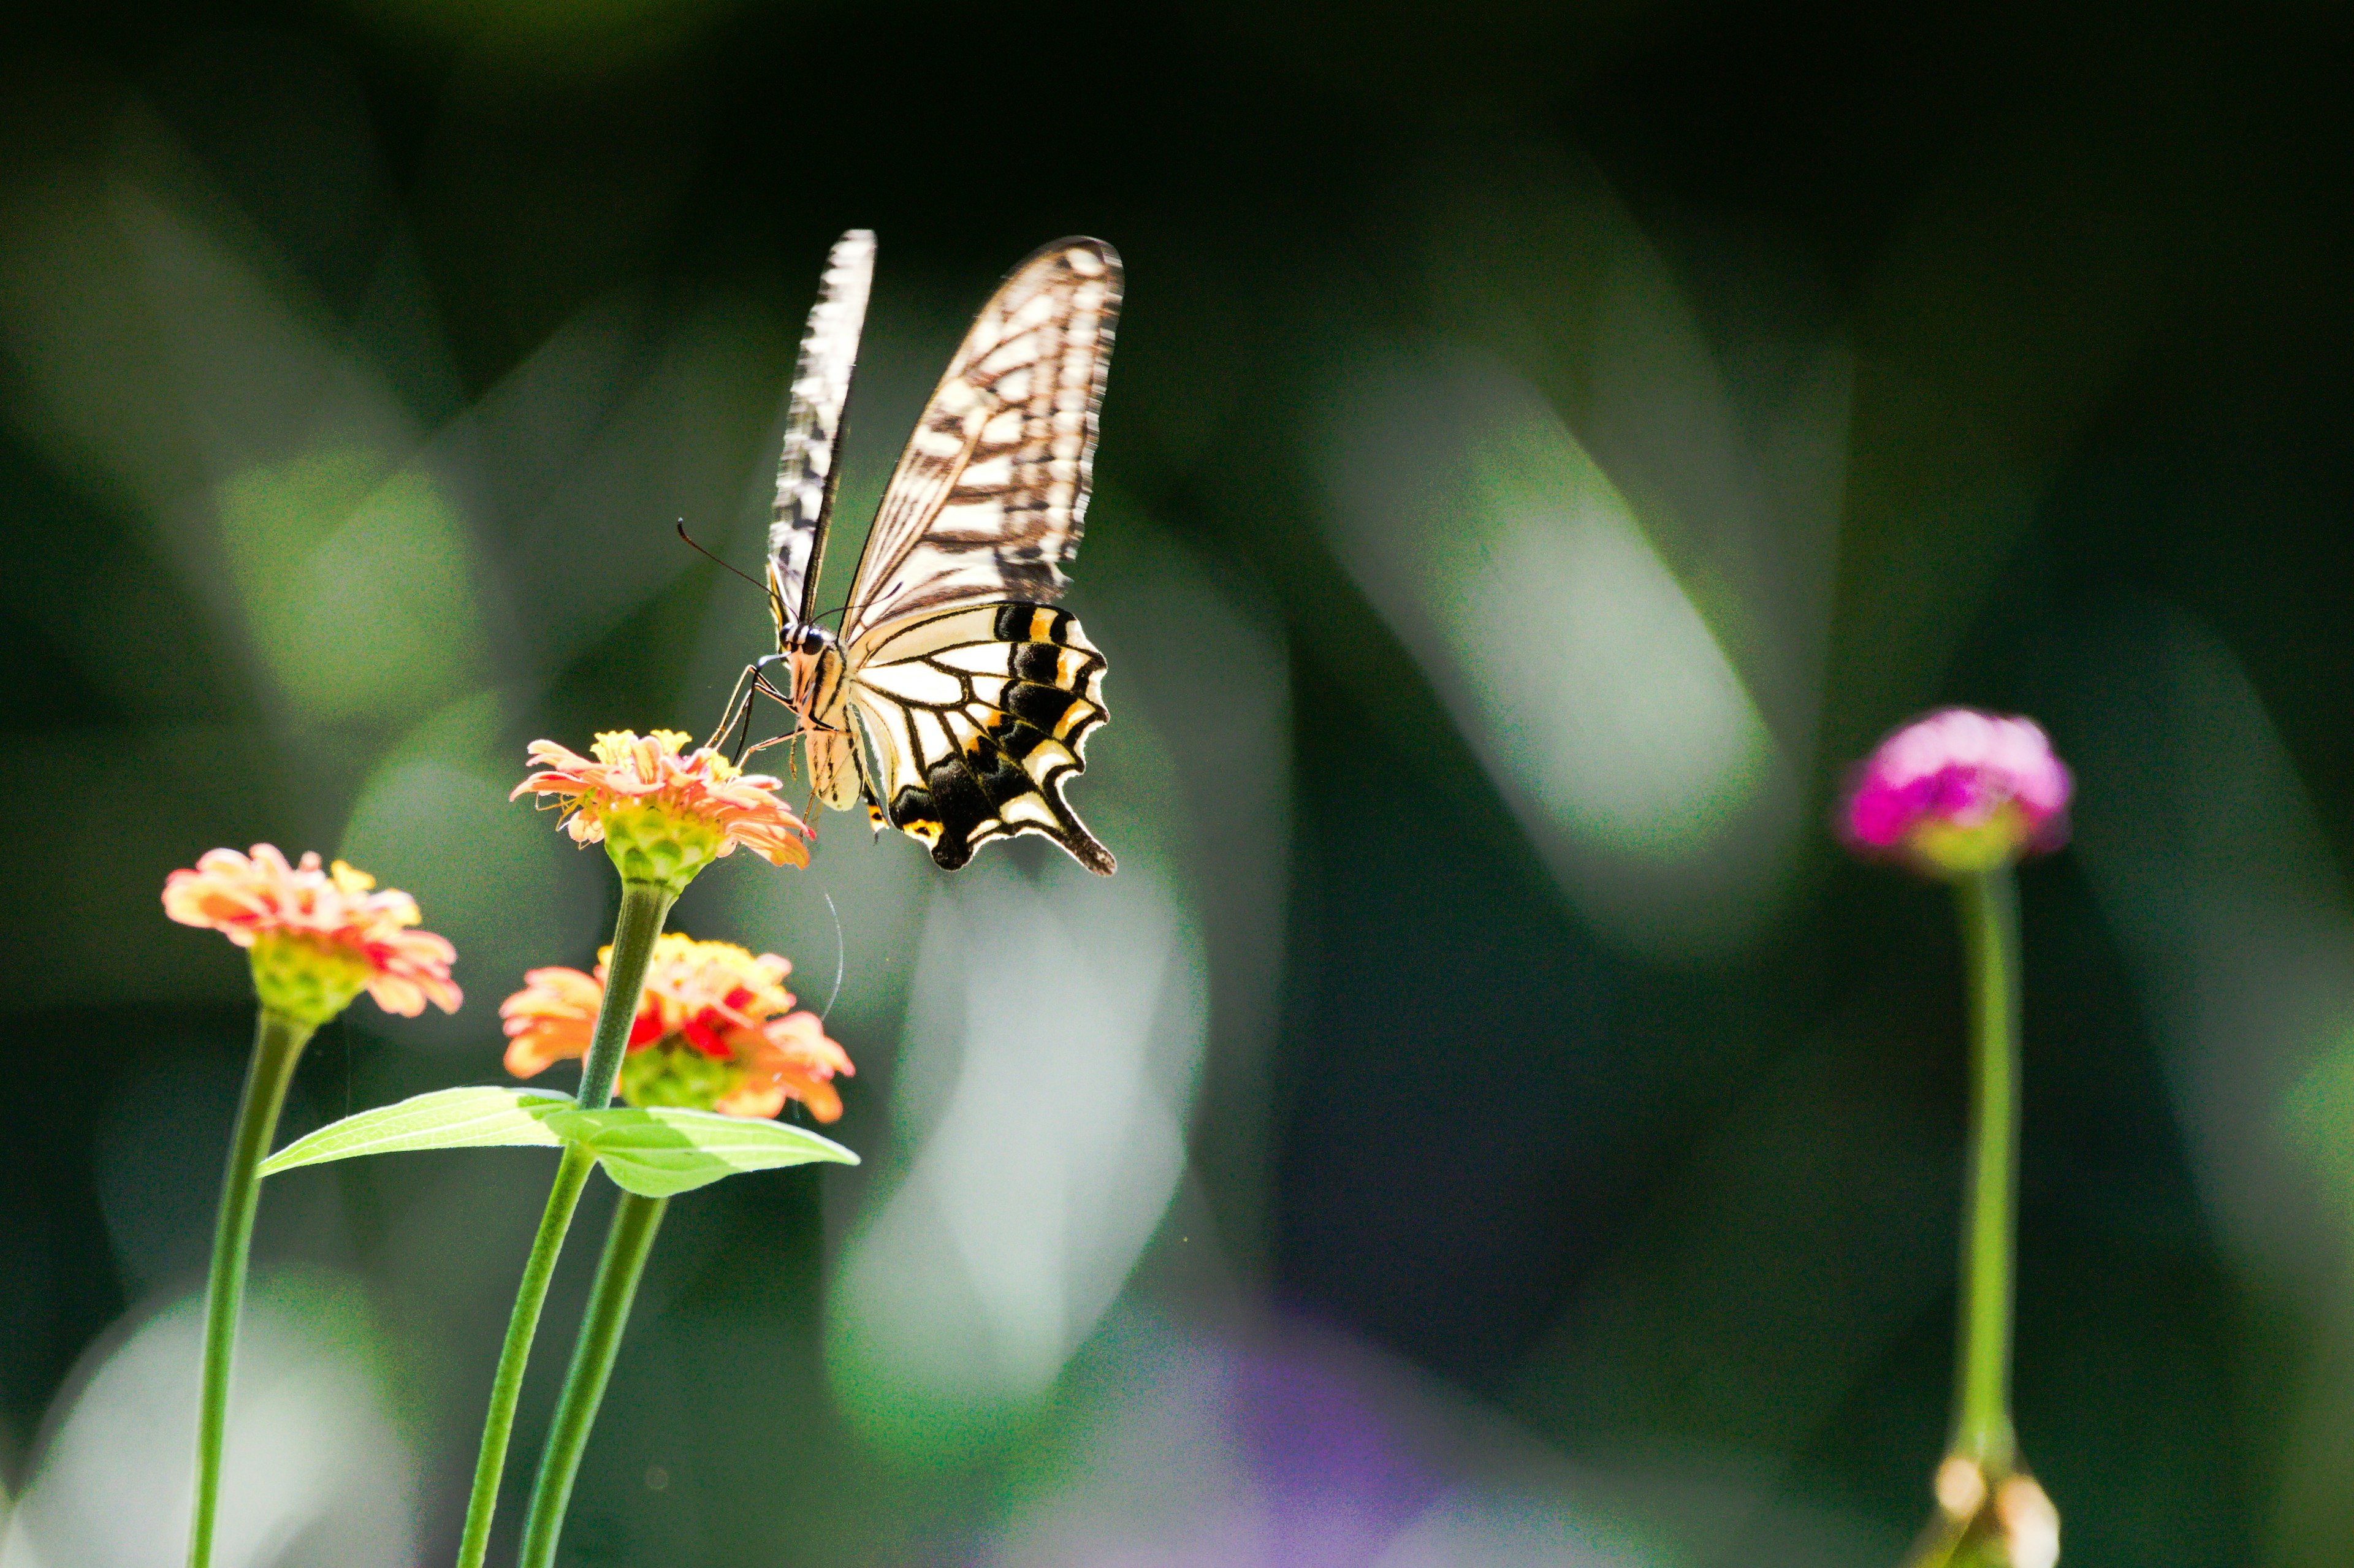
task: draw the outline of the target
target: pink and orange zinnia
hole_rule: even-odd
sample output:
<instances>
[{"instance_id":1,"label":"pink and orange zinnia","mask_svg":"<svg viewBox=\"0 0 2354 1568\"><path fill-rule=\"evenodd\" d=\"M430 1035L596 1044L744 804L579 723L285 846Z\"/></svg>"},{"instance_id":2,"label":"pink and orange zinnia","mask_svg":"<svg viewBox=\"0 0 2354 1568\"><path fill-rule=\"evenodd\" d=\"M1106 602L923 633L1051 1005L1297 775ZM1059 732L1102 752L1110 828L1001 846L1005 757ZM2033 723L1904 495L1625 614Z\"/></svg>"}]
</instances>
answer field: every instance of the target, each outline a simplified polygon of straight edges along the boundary
<instances>
[{"instance_id":1,"label":"pink and orange zinnia","mask_svg":"<svg viewBox=\"0 0 2354 1568\"><path fill-rule=\"evenodd\" d=\"M820 1122L832 1123L843 1112L832 1078L855 1071L843 1047L826 1036L817 1014L794 1009L795 998L781 984L790 967L783 957L670 932L657 938L620 1075L621 1097L633 1105L686 1106L744 1118L770 1118L796 1099ZM524 989L503 1002L508 1070L520 1077L533 1077L557 1061L582 1057L588 1047L603 995L608 948L593 976L567 967L530 970Z\"/></svg>"},{"instance_id":2,"label":"pink and orange zinnia","mask_svg":"<svg viewBox=\"0 0 2354 1568\"><path fill-rule=\"evenodd\" d=\"M168 875L162 897L167 916L182 924L217 930L251 954L257 991L264 1006L314 1027L338 1014L364 988L387 1012L416 1017L429 1003L454 1012L463 995L449 976L455 950L443 937L416 928L421 917L414 898L396 889L376 890L372 877L339 861L325 868L313 852L292 865L276 847L261 842L246 854L226 847L208 851L193 869L177 869Z\"/></svg>"},{"instance_id":3,"label":"pink and orange zinnia","mask_svg":"<svg viewBox=\"0 0 2354 1568\"><path fill-rule=\"evenodd\" d=\"M808 828L774 793L782 781L771 776L747 774L710 747L684 752L691 737L683 732L654 730L642 736L628 730L599 734L587 758L553 741L535 740L527 750L535 770L512 793L511 799L531 793L555 798L566 831L581 845L603 842L624 880L655 883L680 891L705 866L742 844L777 866L807 864Z\"/></svg>"}]
</instances>

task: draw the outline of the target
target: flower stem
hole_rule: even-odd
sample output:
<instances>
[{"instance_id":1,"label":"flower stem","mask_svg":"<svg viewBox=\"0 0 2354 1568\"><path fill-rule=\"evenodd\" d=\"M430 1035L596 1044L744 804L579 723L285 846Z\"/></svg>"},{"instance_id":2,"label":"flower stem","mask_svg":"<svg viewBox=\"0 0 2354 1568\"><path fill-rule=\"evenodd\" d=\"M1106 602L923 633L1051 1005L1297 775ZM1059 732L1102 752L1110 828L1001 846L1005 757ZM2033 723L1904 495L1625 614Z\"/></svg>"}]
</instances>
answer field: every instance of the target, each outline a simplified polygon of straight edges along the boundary
<instances>
[{"instance_id":1,"label":"flower stem","mask_svg":"<svg viewBox=\"0 0 2354 1568\"><path fill-rule=\"evenodd\" d=\"M579 1145L566 1146L518 1289L493 1380L461 1541L458 1568L481 1568L485 1559L525 1373L546 1294L594 1157ZM584 1063L578 1104L588 1109L608 1107L631 1030L651 956L676 893L666 885L625 880L597 1023Z\"/></svg>"},{"instance_id":2,"label":"flower stem","mask_svg":"<svg viewBox=\"0 0 2354 1568\"><path fill-rule=\"evenodd\" d=\"M1950 1451L1995 1474L2007 1473L2015 1463L2015 1438L2009 1408L2013 1266L2020 1095L2018 939L2015 884L2008 868L1958 877L1955 885L1969 979L1972 1063L1969 1156L1962 1239L1962 1308L1958 1331L1956 1420Z\"/></svg>"},{"instance_id":3,"label":"flower stem","mask_svg":"<svg viewBox=\"0 0 2354 1568\"><path fill-rule=\"evenodd\" d=\"M606 968L603 997L589 1047L583 1060L578 1103L583 1109L601 1109L610 1105L639 1006L640 996L656 940L661 935L676 892L667 885L643 881L623 881L621 904Z\"/></svg>"},{"instance_id":4,"label":"flower stem","mask_svg":"<svg viewBox=\"0 0 2354 1568\"><path fill-rule=\"evenodd\" d=\"M315 1027L266 1009L259 1013L254 1050L244 1084L223 1181L208 1280L196 1449L196 1489L187 1554L188 1568L209 1568L217 1507L232 1363L260 1186L259 1166L267 1154L296 1065Z\"/></svg>"},{"instance_id":5,"label":"flower stem","mask_svg":"<svg viewBox=\"0 0 2354 1568\"><path fill-rule=\"evenodd\" d=\"M586 1443L606 1388L642 1271L668 1203L668 1198L651 1199L625 1192L618 1202L578 1340L543 1456L518 1559L519 1568L550 1568Z\"/></svg>"},{"instance_id":6,"label":"flower stem","mask_svg":"<svg viewBox=\"0 0 2354 1568\"><path fill-rule=\"evenodd\" d=\"M594 1156L576 1144L566 1147L511 1313L485 1419L458 1558L459 1568L482 1568L524 1376L548 1287L582 1189L594 1164Z\"/></svg>"}]
</instances>

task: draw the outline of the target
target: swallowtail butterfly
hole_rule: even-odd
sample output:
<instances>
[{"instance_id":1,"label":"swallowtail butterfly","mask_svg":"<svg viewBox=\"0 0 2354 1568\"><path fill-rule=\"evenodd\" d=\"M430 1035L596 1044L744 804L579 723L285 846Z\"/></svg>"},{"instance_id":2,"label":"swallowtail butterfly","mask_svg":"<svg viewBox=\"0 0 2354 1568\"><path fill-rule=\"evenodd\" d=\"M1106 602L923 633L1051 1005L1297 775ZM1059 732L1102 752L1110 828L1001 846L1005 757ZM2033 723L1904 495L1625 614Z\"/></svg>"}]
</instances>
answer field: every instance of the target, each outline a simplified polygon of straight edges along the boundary
<instances>
[{"instance_id":1,"label":"swallowtail butterfly","mask_svg":"<svg viewBox=\"0 0 2354 1568\"><path fill-rule=\"evenodd\" d=\"M874 235L852 230L834 246L801 347L777 482L767 575L779 652L748 669L737 691L746 705L762 692L792 709L817 797L839 810L864 800L877 831L886 822L923 842L941 868L961 868L981 842L1027 832L1048 836L1089 871L1110 874L1116 861L1070 809L1063 791L1084 768L1084 741L1107 716L1099 692L1107 662L1070 614L1055 607L1080 539L1123 275L1118 253L1100 240L1074 237L1047 245L1016 267L981 310L931 397L890 479L861 556L838 633L811 612L838 477L837 450L872 277ZM780 691L768 673L780 665L790 676Z\"/></svg>"}]
</instances>

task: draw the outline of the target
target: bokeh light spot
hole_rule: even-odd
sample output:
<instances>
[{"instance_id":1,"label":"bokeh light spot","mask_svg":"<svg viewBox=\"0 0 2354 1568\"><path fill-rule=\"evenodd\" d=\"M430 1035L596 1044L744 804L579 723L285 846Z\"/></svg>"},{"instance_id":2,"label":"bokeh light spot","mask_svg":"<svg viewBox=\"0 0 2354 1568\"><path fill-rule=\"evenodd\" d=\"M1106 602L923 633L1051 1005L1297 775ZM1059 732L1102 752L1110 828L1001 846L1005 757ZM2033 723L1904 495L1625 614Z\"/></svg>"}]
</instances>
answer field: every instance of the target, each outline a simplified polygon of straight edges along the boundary
<instances>
[{"instance_id":1,"label":"bokeh light spot","mask_svg":"<svg viewBox=\"0 0 2354 1568\"><path fill-rule=\"evenodd\" d=\"M425 473L405 469L380 478L380 461L358 448L324 447L276 464L251 467L221 485L218 499L223 540L247 609L250 634L286 700L302 719L313 723L408 716L463 690L482 666L468 530Z\"/></svg>"}]
</instances>

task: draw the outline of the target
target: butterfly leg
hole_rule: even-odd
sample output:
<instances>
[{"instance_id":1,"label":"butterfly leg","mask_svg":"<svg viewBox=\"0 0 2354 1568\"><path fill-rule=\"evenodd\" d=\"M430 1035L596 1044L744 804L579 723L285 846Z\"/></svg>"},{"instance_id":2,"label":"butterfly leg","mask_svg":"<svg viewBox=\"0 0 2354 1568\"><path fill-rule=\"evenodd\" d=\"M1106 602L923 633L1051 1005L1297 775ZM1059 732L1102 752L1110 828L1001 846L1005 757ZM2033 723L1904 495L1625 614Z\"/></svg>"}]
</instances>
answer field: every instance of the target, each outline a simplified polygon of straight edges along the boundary
<instances>
[{"instance_id":1,"label":"butterfly leg","mask_svg":"<svg viewBox=\"0 0 2354 1568\"><path fill-rule=\"evenodd\" d=\"M779 653L761 658L754 664L752 691L747 694L743 741L748 742L751 709L758 696L766 695L793 714L797 721L795 728L788 739L796 738L806 725L788 691L779 689L768 679L768 672L769 665L789 661L789 655ZM743 753L740 743L737 757L739 763ZM789 751L789 768L791 763L791 755Z\"/></svg>"},{"instance_id":2,"label":"butterfly leg","mask_svg":"<svg viewBox=\"0 0 2354 1568\"><path fill-rule=\"evenodd\" d=\"M757 685L752 692L748 694L742 708L741 718L741 727L731 753L731 762L739 767L749 745L749 735L751 717L754 704L752 699L757 694Z\"/></svg>"},{"instance_id":3,"label":"butterfly leg","mask_svg":"<svg viewBox=\"0 0 2354 1568\"><path fill-rule=\"evenodd\" d=\"M742 726L738 747L748 742L750 715L758 695L765 694L790 707L790 699L767 680L767 667L784 659L783 654L770 654L743 668L723 712L723 719L705 745L713 749L720 747L729 732Z\"/></svg>"},{"instance_id":4,"label":"butterfly leg","mask_svg":"<svg viewBox=\"0 0 2354 1568\"><path fill-rule=\"evenodd\" d=\"M737 723L739 708L748 706L746 692L746 682L756 675L758 667L748 664L739 675L724 709L722 722L705 744L705 749L716 749L728 733Z\"/></svg>"},{"instance_id":5,"label":"butterfly leg","mask_svg":"<svg viewBox=\"0 0 2354 1568\"><path fill-rule=\"evenodd\" d=\"M788 708L791 706L790 696L768 680L768 667L785 661L788 656L779 653L765 656L748 666L739 675L720 725L707 744L716 749L730 731L741 726L732 758L738 764L749 744L750 717L758 697L765 694Z\"/></svg>"}]
</instances>

